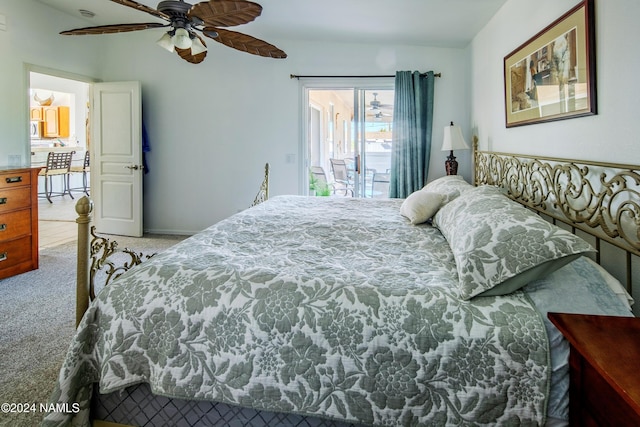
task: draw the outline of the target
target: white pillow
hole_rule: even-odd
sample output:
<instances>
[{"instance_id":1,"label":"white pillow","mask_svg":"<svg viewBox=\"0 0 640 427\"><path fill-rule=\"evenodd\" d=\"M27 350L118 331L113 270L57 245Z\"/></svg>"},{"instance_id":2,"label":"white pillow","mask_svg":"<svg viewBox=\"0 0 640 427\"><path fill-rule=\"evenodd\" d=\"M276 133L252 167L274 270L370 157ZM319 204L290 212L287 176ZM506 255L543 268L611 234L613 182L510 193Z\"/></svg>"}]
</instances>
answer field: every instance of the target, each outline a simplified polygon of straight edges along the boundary
<instances>
[{"instance_id":1,"label":"white pillow","mask_svg":"<svg viewBox=\"0 0 640 427\"><path fill-rule=\"evenodd\" d=\"M400 214L404 216L410 220L412 224L420 224L426 222L429 218L433 217L441 206L444 200L444 196L441 194L422 190L418 190L409 195L402 204L400 208Z\"/></svg>"},{"instance_id":2,"label":"white pillow","mask_svg":"<svg viewBox=\"0 0 640 427\"><path fill-rule=\"evenodd\" d=\"M626 290L622 284L602 267L590 258L586 257L584 258L595 267L600 273L602 277L606 282L611 289L626 307L632 312L632 305L634 305L634 299Z\"/></svg>"},{"instance_id":3,"label":"white pillow","mask_svg":"<svg viewBox=\"0 0 640 427\"><path fill-rule=\"evenodd\" d=\"M447 175L434 180L425 185L422 189L424 191L439 193L444 196L444 204L448 203L456 198L461 194L466 191L474 188L474 186L465 181L463 177L459 175Z\"/></svg>"}]
</instances>

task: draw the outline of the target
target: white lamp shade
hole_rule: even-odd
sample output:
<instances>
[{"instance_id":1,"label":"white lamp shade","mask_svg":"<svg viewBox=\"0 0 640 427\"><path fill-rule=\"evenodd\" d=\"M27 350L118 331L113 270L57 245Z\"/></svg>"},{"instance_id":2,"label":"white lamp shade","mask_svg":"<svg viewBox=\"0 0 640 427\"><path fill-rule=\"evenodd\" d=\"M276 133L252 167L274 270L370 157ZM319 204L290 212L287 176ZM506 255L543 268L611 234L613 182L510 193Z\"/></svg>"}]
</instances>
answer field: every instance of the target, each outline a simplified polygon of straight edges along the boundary
<instances>
[{"instance_id":1,"label":"white lamp shade","mask_svg":"<svg viewBox=\"0 0 640 427\"><path fill-rule=\"evenodd\" d=\"M175 47L182 49L186 49L191 48L192 42L187 31L183 28L179 28L175 30L175 34L173 40Z\"/></svg>"},{"instance_id":2,"label":"white lamp shade","mask_svg":"<svg viewBox=\"0 0 640 427\"><path fill-rule=\"evenodd\" d=\"M174 44L172 38L168 32L167 31L157 42L157 44L170 52L174 52Z\"/></svg>"},{"instance_id":3,"label":"white lamp shade","mask_svg":"<svg viewBox=\"0 0 640 427\"><path fill-rule=\"evenodd\" d=\"M196 55L206 51L207 49L199 38L196 36L193 40L192 38L191 53L192 55Z\"/></svg>"},{"instance_id":4,"label":"white lamp shade","mask_svg":"<svg viewBox=\"0 0 640 427\"><path fill-rule=\"evenodd\" d=\"M451 123L451 125L444 128L444 138L442 147L442 151L469 149L469 147L465 141L460 127Z\"/></svg>"}]
</instances>

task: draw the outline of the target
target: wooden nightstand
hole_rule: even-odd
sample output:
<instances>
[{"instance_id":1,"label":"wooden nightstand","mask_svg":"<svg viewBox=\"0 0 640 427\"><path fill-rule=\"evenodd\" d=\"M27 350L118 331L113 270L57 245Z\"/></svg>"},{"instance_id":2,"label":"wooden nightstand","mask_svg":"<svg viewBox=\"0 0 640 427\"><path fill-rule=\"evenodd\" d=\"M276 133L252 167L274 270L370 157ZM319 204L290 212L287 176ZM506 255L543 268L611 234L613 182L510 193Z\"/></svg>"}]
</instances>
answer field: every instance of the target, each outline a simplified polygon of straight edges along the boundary
<instances>
[{"instance_id":1,"label":"wooden nightstand","mask_svg":"<svg viewBox=\"0 0 640 427\"><path fill-rule=\"evenodd\" d=\"M640 374L638 367L640 360L640 318L552 313L547 316L570 343L570 426L640 426Z\"/></svg>"}]
</instances>

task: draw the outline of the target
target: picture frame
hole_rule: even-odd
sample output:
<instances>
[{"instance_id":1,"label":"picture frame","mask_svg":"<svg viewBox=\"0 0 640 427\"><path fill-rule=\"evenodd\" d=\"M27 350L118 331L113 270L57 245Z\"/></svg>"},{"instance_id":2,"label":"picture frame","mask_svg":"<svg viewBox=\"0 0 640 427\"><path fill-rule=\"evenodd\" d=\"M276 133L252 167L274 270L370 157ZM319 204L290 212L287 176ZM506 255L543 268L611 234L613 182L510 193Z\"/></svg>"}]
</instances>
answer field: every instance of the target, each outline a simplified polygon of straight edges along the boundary
<instances>
[{"instance_id":1,"label":"picture frame","mask_svg":"<svg viewBox=\"0 0 640 427\"><path fill-rule=\"evenodd\" d=\"M597 114L596 91L595 42L595 23L594 0L584 0L541 31L504 57L505 122L507 128Z\"/></svg>"}]
</instances>

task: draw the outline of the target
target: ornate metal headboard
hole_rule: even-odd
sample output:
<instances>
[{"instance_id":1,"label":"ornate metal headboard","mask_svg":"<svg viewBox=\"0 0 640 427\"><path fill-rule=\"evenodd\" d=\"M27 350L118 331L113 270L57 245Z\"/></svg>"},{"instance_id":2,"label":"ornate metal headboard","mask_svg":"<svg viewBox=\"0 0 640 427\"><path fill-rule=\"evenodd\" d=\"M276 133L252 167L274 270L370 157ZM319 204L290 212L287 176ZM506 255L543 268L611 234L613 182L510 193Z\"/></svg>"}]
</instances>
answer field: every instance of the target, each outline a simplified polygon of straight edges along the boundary
<instances>
[{"instance_id":1,"label":"ornate metal headboard","mask_svg":"<svg viewBox=\"0 0 640 427\"><path fill-rule=\"evenodd\" d=\"M252 202L251 207L255 206L269 199L269 184L270 166L268 162L265 165L264 177L259 190L257 194L254 199L253 204Z\"/></svg>"},{"instance_id":2,"label":"ornate metal headboard","mask_svg":"<svg viewBox=\"0 0 640 427\"><path fill-rule=\"evenodd\" d=\"M624 251L626 255L626 279L628 291L632 289L633 256L640 257L640 166L595 162L484 151L479 151L475 139L473 156L475 185L487 184L501 187L509 197L536 211L549 217L555 223L559 221L569 225L574 233L578 230L593 236L598 254L596 261L600 263L601 242L606 242Z\"/></svg>"}]
</instances>

